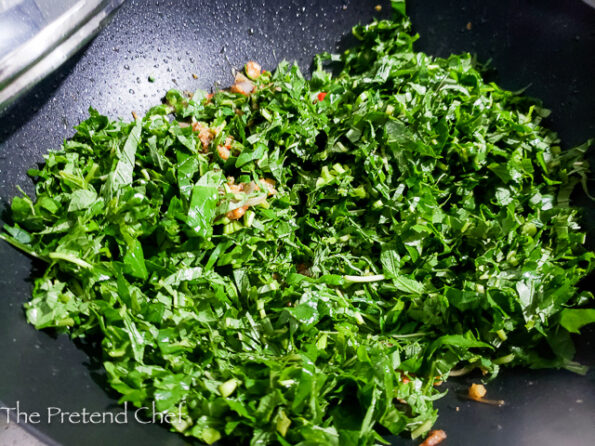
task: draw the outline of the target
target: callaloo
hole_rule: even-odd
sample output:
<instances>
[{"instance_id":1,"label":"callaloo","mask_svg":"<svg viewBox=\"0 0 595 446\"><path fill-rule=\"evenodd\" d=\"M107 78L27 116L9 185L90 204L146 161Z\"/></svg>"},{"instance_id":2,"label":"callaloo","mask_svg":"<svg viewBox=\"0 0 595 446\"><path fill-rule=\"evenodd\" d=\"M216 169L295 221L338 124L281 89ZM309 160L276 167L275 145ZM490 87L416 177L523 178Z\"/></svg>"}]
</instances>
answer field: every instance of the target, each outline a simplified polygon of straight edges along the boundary
<instances>
[{"instance_id":1,"label":"callaloo","mask_svg":"<svg viewBox=\"0 0 595 446\"><path fill-rule=\"evenodd\" d=\"M360 44L340 55L318 55L310 80L295 67L283 62L271 74L250 61L231 89L190 95L171 90L163 102L132 122L113 121L94 110L59 151L49 152L42 167L29 172L36 180L36 198L15 197L11 206L12 223L0 237L48 265L35 283L32 300L26 304L27 317L33 325L100 341L109 384L131 404L173 414L172 429L210 444L226 437L255 444L290 444L361 445L379 443L387 433L424 436L438 417L431 403L442 395L439 384L455 370L478 368L494 377L501 366L564 367L579 373L585 369L574 361L570 333L595 320L592 294L577 289L577 283L593 269L593 253L586 251L577 209L569 206L570 191L584 180L588 167L582 158L590 143L562 151L556 135L540 124L548 112L538 102L484 81L475 61L468 53L439 59L416 51L403 1L394 1L395 18L353 28ZM327 64L339 67L333 76Z\"/></svg>"}]
</instances>

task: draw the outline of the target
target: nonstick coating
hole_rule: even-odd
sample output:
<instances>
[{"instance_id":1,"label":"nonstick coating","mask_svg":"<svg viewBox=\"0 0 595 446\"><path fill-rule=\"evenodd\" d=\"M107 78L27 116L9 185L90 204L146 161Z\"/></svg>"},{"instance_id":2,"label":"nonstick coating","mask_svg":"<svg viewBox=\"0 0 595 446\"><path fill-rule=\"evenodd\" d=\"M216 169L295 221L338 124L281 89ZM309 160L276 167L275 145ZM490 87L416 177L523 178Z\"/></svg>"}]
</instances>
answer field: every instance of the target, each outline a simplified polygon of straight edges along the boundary
<instances>
[{"instance_id":1,"label":"nonstick coating","mask_svg":"<svg viewBox=\"0 0 595 446\"><path fill-rule=\"evenodd\" d=\"M86 117L89 105L110 116L131 119L130 111L143 112L161 99L169 88L191 89L230 85L232 67L239 68L249 59L260 61L267 70L283 59L296 60L307 73L313 55L322 51L333 51L350 45L349 30L355 24L369 22L374 15L386 17L390 14L388 1L381 2L382 12L374 11L378 0L346 0L181 1L127 1L116 14L111 24L89 45L0 118L0 207L6 207L19 185L29 193L34 189L25 171L42 161L42 155L73 134L72 127ZM420 38L416 48L441 56L468 50L498 70L490 76L506 88L517 90L528 86L527 93L541 98L553 112L548 124L560 133L566 148L595 136L595 11L580 0L409 0L408 9ZM12 408L18 400L21 410L45 412L52 405L66 411L92 411L119 410L114 396L106 394L101 366L91 358L92 348L72 343L67 337L34 330L25 320L21 305L30 298L32 278L41 267L7 245L0 242L0 400ZM488 397L507 400L502 409L469 402L460 397L469 381L449 382L450 393L436 404L441 413L436 426L448 432L447 445L595 445L595 373L582 377L563 371L534 371L519 369L505 371L488 388ZM64 445L182 445L186 440L158 425L142 425L132 421L127 424L41 424L28 427ZM578 341L579 358L584 364L595 365L592 343L594 331L586 331ZM587 227L593 235L594 207L579 196L579 202L588 206L585 210ZM393 444L414 444L398 437Z\"/></svg>"}]
</instances>

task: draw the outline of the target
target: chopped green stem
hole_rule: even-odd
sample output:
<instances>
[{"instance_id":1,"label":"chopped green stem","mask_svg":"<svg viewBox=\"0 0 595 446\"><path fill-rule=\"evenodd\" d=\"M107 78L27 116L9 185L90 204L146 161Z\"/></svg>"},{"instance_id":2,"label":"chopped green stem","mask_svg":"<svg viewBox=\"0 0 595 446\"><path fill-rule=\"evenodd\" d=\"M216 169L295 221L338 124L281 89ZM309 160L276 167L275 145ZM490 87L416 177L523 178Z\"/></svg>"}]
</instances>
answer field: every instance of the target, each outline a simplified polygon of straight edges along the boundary
<instances>
[{"instance_id":1,"label":"chopped green stem","mask_svg":"<svg viewBox=\"0 0 595 446\"><path fill-rule=\"evenodd\" d=\"M67 253L54 252L49 254L49 258L53 260L62 260L70 262L84 268L90 269L94 267L87 262L77 257Z\"/></svg>"},{"instance_id":2,"label":"chopped green stem","mask_svg":"<svg viewBox=\"0 0 595 446\"><path fill-rule=\"evenodd\" d=\"M377 282L382 281L386 279L384 274L380 274L376 275L364 276L360 276L344 275L343 277L344 281L350 283L364 283Z\"/></svg>"},{"instance_id":3,"label":"chopped green stem","mask_svg":"<svg viewBox=\"0 0 595 446\"><path fill-rule=\"evenodd\" d=\"M19 242L12 237L6 235L0 232L0 238L13 246L18 249L33 257L44 261L49 263L49 260L44 256L40 254L28 245Z\"/></svg>"}]
</instances>

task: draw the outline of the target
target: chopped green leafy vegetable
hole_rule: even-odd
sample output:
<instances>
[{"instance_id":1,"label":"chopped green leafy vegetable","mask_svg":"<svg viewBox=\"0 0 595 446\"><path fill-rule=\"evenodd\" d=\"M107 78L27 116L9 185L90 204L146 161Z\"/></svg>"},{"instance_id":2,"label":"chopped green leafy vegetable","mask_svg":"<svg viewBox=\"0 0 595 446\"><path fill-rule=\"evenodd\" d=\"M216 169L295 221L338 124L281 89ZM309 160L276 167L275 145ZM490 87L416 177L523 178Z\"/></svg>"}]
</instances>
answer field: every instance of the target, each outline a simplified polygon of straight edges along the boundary
<instances>
[{"instance_id":1,"label":"chopped green leafy vegetable","mask_svg":"<svg viewBox=\"0 0 595 446\"><path fill-rule=\"evenodd\" d=\"M432 402L443 394L434 384L447 378L454 367L480 368L494 377L503 364L584 370L574 362L570 334L595 321L592 295L576 286L594 267L594 254L583 247L585 236L579 226L579 211L569 205L570 190L583 179L587 168L583 156L589 144L563 152L555 134L540 125L548 112L536 101L486 82L469 53L440 59L416 51L403 1L394 1L395 18L353 28L360 44L340 55L318 55L311 80L283 61L272 74L251 62L232 88L209 95L202 91L190 97L172 89L164 102L131 123L111 120L93 110L61 150L48 153L43 168L29 172L37 180L35 200L25 195L12 200L12 223L0 237L48 265L25 309L33 326L99 340L109 383L121 398L139 407L156 403L156 410L173 415L172 429L209 444L226 437L254 445L283 444L366 445L380 443L387 434L426 435L438 416ZM341 68L332 76L327 63Z\"/></svg>"}]
</instances>

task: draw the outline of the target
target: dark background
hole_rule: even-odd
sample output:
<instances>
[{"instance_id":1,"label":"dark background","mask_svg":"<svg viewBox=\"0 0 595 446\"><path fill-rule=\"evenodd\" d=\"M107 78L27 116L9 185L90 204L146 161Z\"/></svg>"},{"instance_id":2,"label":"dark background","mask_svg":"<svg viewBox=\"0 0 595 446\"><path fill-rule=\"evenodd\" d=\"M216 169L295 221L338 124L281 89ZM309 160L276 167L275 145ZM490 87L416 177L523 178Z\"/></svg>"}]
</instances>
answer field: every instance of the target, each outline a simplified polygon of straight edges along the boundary
<instances>
[{"instance_id":1,"label":"dark background","mask_svg":"<svg viewBox=\"0 0 595 446\"><path fill-rule=\"evenodd\" d=\"M159 102L169 88L191 89L230 85L233 71L249 59L260 61L266 69L273 69L280 59L295 60L307 73L313 55L321 51L335 51L350 44L349 32L352 25L369 22L373 16L390 16L388 2L375 0L277 1L128 1L95 40L0 117L0 209L6 207L19 185L29 193L34 189L25 171L43 160L42 155L73 134L72 127L85 118L90 105L113 118L131 119L131 111L142 112ZM490 77L510 90L526 88L529 95L541 98L553 114L547 124L560 133L565 148L576 145L595 135L595 10L578 0L408 0L408 10L416 31L421 35L416 48L438 56L465 51L475 52L480 61L492 60ZM507 400L502 409L462 400L469 379L451 383L449 395L437 403L441 413L436 427L445 429L450 437L444 444L521 445L595 445L595 373L582 377L563 371L507 370L488 387L488 397ZM48 405L75 411L121 410L102 388L102 372L90 361L88 353L65 336L53 337L26 324L21 304L30 298L31 280L36 264L6 244L0 242L0 400L12 407L18 399L22 410L46 412ZM65 445L181 445L185 440L160 426L131 423L124 425L39 425L38 430ZM593 330L586 330L578 342L579 360L594 366ZM575 197L585 208L587 229L594 235L595 207L579 194ZM373 9L379 2L383 8L379 13ZM410 444L398 438L395 444Z\"/></svg>"}]
</instances>

